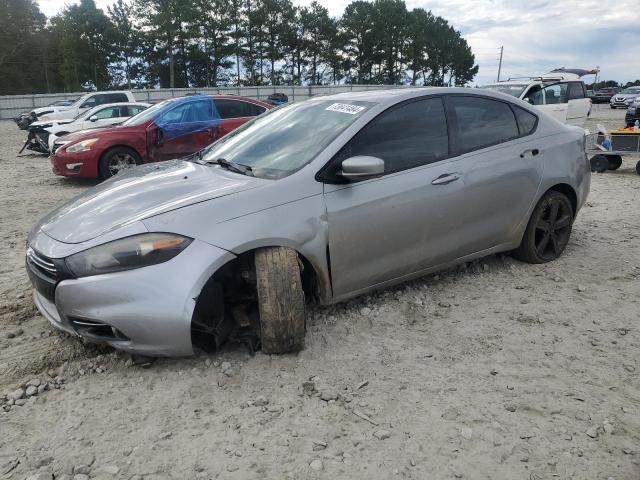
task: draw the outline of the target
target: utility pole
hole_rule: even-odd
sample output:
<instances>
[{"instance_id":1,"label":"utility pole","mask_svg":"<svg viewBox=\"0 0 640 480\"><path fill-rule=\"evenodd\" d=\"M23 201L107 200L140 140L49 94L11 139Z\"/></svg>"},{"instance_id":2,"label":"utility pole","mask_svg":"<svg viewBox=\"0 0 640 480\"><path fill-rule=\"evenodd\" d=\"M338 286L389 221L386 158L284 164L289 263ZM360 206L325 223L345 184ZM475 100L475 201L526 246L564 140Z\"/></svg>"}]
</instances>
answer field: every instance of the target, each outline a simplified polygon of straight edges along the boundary
<instances>
[{"instance_id":1,"label":"utility pole","mask_svg":"<svg viewBox=\"0 0 640 480\"><path fill-rule=\"evenodd\" d=\"M499 82L500 81L501 67L503 55L503 51L504 47L502 45L500 48L500 56L498 72L497 78L497 82Z\"/></svg>"}]
</instances>

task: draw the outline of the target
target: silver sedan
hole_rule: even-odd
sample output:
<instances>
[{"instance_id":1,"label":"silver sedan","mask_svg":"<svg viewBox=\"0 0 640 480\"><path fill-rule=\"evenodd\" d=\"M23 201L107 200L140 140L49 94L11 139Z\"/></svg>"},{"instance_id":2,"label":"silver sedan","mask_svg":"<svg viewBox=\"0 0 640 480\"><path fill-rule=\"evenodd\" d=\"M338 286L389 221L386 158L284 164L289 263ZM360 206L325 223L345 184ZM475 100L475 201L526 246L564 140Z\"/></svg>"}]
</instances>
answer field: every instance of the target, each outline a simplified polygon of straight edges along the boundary
<instances>
[{"instance_id":1,"label":"silver sedan","mask_svg":"<svg viewBox=\"0 0 640 480\"><path fill-rule=\"evenodd\" d=\"M56 328L135 353L160 356L190 355L197 349L214 350L231 337L271 353L291 352L304 346L306 302L332 303L497 252L512 251L515 257L528 263L543 263L559 258L568 243L575 216L588 197L591 168L585 154L583 130L564 125L516 98L488 91L452 88L424 88L350 93L321 97L275 109L262 115L189 158L139 166L98 185L43 218L28 237L27 266L39 310Z\"/></svg>"}]
</instances>

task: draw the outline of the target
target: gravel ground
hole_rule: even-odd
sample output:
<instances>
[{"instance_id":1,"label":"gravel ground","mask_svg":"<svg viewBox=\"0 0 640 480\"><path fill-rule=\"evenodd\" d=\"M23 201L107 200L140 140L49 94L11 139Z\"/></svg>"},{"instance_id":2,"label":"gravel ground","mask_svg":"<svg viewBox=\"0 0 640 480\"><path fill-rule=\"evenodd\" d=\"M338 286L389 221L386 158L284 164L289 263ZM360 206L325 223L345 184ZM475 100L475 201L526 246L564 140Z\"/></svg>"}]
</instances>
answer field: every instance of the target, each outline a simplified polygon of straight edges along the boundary
<instances>
[{"instance_id":1,"label":"gravel ground","mask_svg":"<svg viewBox=\"0 0 640 480\"><path fill-rule=\"evenodd\" d=\"M0 203L0 266L0 478L85 479L335 478L492 479L640 479L640 467L640 181L629 158L618 171L593 176L590 198L577 219L571 241L562 259L547 265L524 265L503 254L332 307L311 309L305 351L284 356L249 355L241 346L229 345L219 354L194 358L159 360L147 367L134 365L126 355L88 345L53 331L33 307L23 265L25 238L38 217L93 184L55 178L45 157L16 155L25 135L10 122L0 122ZM591 124L621 125L624 112L604 106L596 106Z\"/></svg>"}]
</instances>

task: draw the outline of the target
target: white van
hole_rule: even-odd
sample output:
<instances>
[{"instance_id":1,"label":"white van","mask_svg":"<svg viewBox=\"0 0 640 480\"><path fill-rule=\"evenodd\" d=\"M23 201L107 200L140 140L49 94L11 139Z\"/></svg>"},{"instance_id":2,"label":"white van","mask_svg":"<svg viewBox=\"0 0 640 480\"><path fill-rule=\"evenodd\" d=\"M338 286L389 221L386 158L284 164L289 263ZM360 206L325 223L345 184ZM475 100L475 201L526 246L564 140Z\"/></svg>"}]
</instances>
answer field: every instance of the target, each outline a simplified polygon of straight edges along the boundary
<instances>
[{"instance_id":1,"label":"white van","mask_svg":"<svg viewBox=\"0 0 640 480\"><path fill-rule=\"evenodd\" d=\"M588 97L586 87L580 78L581 76L594 73L594 71L557 69L540 77L529 77L522 79L513 79L483 86L481 88L497 91L515 96L533 105L549 114L560 121L572 125L583 126L591 111L592 106L591 101Z\"/></svg>"}]
</instances>

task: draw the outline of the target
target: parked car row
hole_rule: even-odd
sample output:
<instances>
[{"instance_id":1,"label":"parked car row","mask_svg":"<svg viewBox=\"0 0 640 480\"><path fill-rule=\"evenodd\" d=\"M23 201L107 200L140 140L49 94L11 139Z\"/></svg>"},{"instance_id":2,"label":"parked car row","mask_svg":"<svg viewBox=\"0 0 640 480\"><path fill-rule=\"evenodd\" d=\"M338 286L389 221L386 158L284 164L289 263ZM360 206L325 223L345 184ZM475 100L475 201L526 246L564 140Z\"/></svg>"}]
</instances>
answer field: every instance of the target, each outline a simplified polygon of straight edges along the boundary
<instances>
[{"instance_id":1,"label":"parked car row","mask_svg":"<svg viewBox=\"0 0 640 480\"><path fill-rule=\"evenodd\" d=\"M561 123L532 104L497 92L458 88L409 88L347 93L311 99L269 110L270 105L240 97L195 96L169 100L148 108L119 126L72 133L52 156L58 174L108 177L126 165L183 157L177 160L133 167L87 191L44 217L29 233L26 256L36 307L55 328L137 354L164 356L192 354L199 349L216 350L227 338L236 338L272 354L302 349L305 335L305 299L329 304L490 254L507 250L526 263L544 263L559 258L568 244L574 219L589 193L590 175L583 129Z\"/></svg>"},{"instance_id":2,"label":"parked car row","mask_svg":"<svg viewBox=\"0 0 640 480\"><path fill-rule=\"evenodd\" d=\"M100 105L87 110L82 109L75 118L52 120L45 119L46 115L42 116L43 120L32 122L28 127L28 135L27 140L21 151L25 149L47 154L54 152L53 146L58 138L73 132L118 124L148 108L151 104L145 103L130 103L115 103Z\"/></svg>"},{"instance_id":3,"label":"parked car row","mask_svg":"<svg viewBox=\"0 0 640 480\"><path fill-rule=\"evenodd\" d=\"M194 95L162 101L152 106L116 126L78 131L55 139L51 146L53 170L57 175L107 179L124 169L144 163L175 159L195 153L227 134L247 121L273 107L267 103L245 97Z\"/></svg>"}]
</instances>

